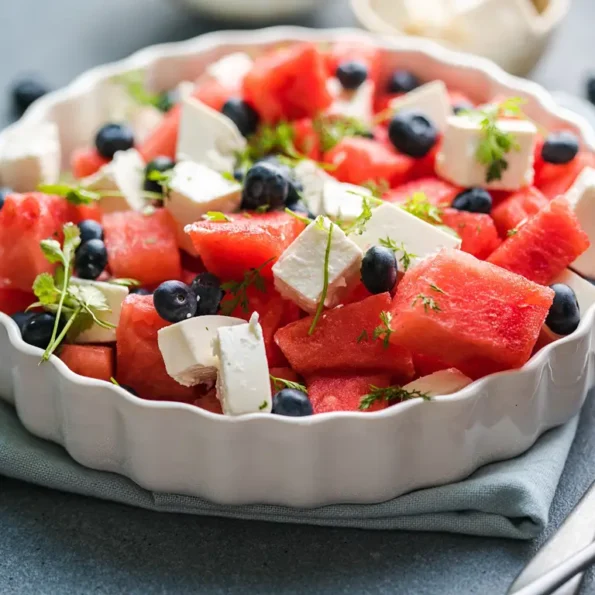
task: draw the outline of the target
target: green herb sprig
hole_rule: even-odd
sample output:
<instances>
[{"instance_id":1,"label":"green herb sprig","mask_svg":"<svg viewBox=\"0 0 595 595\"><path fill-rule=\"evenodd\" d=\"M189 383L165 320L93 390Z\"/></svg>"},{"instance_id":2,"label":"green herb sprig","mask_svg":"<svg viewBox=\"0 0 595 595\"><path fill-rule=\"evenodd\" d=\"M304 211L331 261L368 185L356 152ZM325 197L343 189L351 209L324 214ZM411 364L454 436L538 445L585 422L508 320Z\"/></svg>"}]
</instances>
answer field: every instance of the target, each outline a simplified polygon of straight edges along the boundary
<instances>
[{"instance_id":1,"label":"green herb sprig","mask_svg":"<svg viewBox=\"0 0 595 595\"><path fill-rule=\"evenodd\" d=\"M151 106L165 112L171 107L171 100L168 100L168 94L152 92L147 89L145 78L145 73L141 70L137 70L114 77L115 82L123 87L134 102L140 105Z\"/></svg>"},{"instance_id":2,"label":"green herb sprig","mask_svg":"<svg viewBox=\"0 0 595 595\"><path fill-rule=\"evenodd\" d=\"M91 190L80 185L63 183L56 184L42 184L38 185L37 190L45 194L60 196L64 198L70 203L74 205L89 205L100 200L105 197L123 197L123 193L118 191L96 190ZM143 191L143 197L147 200L158 200L162 199L161 194L148 191Z\"/></svg>"},{"instance_id":3,"label":"green herb sprig","mask_svg":"<svg viewBox=\"0 0 595 595\"><path fill-rule=\"evenodd\" d=\"M276 377L272 375L269 375L272 382L276 390L280 390L284 388L288 388L297 390L307 394L306 386L299 383L281 378Z\"/></svg>"},{"instance_id":4,"label":"green herb sprig","mask_svg":"<svg viewBox=\"0 0 595 595\"><path fill-rule=\"evenodd\" d=\"M246 314L249 310L249 304L247 291L250 286L254 286L259 292L266 293L266 283L261 274L262 269L267 265L274 260L273 256L257 268L250 269L244 273L244 277L241 282L233 281L224 283L220 286L224 291L229 292L233 295L232 299L223 302L221 309L221 314L226 315L230 315L239 305Z\"/></svg>"},{"instance_id":5,"label":"green herb sprig","mask_svg":"<svg viewBox=\"0 0 595 595\"><path fill-rule=\"evenodd\" d=\"M420 293L414 299L412 303L413 308L418 302L421 302L424 308L424 312L427 313L430 311L441 312L442 310L433 298Z\"/></svg>"},{"instance_id":6,"label":"green herb sprig","mask_svg":"<svg viewBox=\"0 0 595 595\"><path fill-rule=\"evenodd\" d=\"M370 392L362 397L358 408L363 411L369 409L377 402L382 401L387 402L404 401L416 398L420 398L426 401L431 400L431 395L417 390L409 391L398 385L386 387L378 387L371 384Z\"/></svg>"},{"instance_id":7,"label":"green herb sprig","mask_svg":"<svg viewBox=\"0 0 595 595\"><path fill-rule=\"evenodd\" d=\"M393 318L391 313L386 311L381 311L380 316L381 324L374 329L373 336L374 340L382 339L384 349L388 349L390 345L390 337L394 331L391 327L392 318Z\"/></svg>"},{"instance_id":8,"label":"green herb sprig","mask_svg":"<svg viewBox=\"0 0 595 595\"><path fill-rule=\"evenodd\" d=\"M432 224L442 224L442 210L437 206L431 203L425 193L421 192L416 192L404 203L399 206L406 211L422 220Z\"/></svg>"},{"instance_id":9,"label":"green herb sprig","mask_svg":"<svg viewBox=\"0 0 595 595\"><path fill-rule=\"evenodd\" d=\"M408 252L404 244L404 242L398 243L388 237L379 240L380 245L390 249L395 252L399 252L401 253L398 260L403 266L404 271L407 271L410 267L414 259L418 256L412 252Z\"/></svg>"},{"instance_id":10,"label":"green herb sprig","mask_svg":"<svg viewBox=\"0 0 595 595\"><path fill-rule=\"evenodd\" d=\"M329 282L329 265L333 231L335 224L329 221L329 226L324 258L323 281L323 287L316 311L310 327L308 331L308 336L313 334L324 309L324 306L328 292ZM316 224L320 230L324 230L325 229L323 216L316 219Z\"/></svg>"},{"instance_id":11,"label":"green herb sprig","mask_svg":"<svg viewBox=\"0 0 595 595\"><path fill-rule=\"evenodd\" d=\"M313 120L313 125L315 130L318 134L322 151L326 152L332 149L343 139L347 137L362 136L369 132L369 127L362 122L354 118L336 116L320 115Z\"/></svg>"},{"instance_id":12,"label":"green herb sprig","mask_svg":"<svg viewBox=\"0 0 595 595\"><path fill-rule=\"evenodd\" d=\"M213 222L229 222L233 219L224 213L216 211L209 211L201 217L205 220Z\"/></svg>"}]
</instances>

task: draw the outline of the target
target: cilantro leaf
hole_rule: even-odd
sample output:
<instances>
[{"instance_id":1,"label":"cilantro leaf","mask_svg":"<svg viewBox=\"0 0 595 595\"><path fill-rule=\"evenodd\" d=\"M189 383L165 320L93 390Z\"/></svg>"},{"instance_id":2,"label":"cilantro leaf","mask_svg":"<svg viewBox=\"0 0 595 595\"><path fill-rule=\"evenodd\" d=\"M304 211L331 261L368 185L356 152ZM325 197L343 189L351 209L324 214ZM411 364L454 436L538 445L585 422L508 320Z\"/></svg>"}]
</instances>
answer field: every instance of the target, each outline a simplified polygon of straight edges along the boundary
<instances>
[{"instance_id":1,"label":"cilantro leaf","mask_svg":"<svg viewBox=\"0 0 595 595\"><path fill-rule=\"evenodd\" d=\"M33 286L33 291L35 295L39 300L39 304L44 306L57 304L59 300L60 292L56 286L54 279L49 273L42 273L36 277Z\"/></svg>"},{"instance_id":2,"label":"cilantro leaf","mask_svg":"<svg viewBox=\"0 0 595 595\"><path fill-rule=\"evenodd\" d=\"M431 395L428 393L424 393L418 390L409 391L398 385L386 387L378 387L370 384L370 392L361 398L359 406L360 411L367 410L379 401L391 402L398 401L400 402L416 398L420 398L427 401L431 400Z\"/></svg>"},{"instance_id":3,"label":"cilantro leaf","mask_svg":"<svg viewBox=\"0 0 595 595\"><path fill-rule=\"evenodd\" d=\"M436 224L442 224L442 212L439 207L431 203L425 193L421 192L416 192L403 204L399 206L406 211L415 216L429 223Z\"/></svg>"},{"instance_id":4,"label":"cilantro leaf","mask_svg":"<svg viewBox=\"0 0 595 595\"><path fill-rule=\"evenodd\" d=\"M221 288L225 291L233 295L232 299L224 301L221 306L221 315L230 315L239 305L246 314L249 309L249 302L247 292L248 288L252 285L262 293L266 293L266 284L264 279L260 273L264 267L274 260L273 256L257 268L248 270L244 274L244 278L241 282L233 281L222 283Z\"/></svg>"},{"instance_id":5,"label":"cilantro leaf","mask_svg":"<svg viewBox=\"0 0 595 595\"><path fill-rule=\"evenodd\" d=\"M299 383L276 377L272 375L269 375L271 380L275 386L275 390L280 390L283 388L289 388L297 390L307 394L307 390L305 386Z\"/></svg>"},{"instance_id":6,"label":"cilantro leaf","mask_svg":"<svg viewBox=\"0 0 595 595\"><path fill-rule=\"evenodd\" d=\"M373 213L370 198L366 196L362 196L362 211L349 227L344 231L348 235L352 234L361 235L364 233L366 225L371 218Z\"/></svg>"},{"instance_id":7,"label":"cilantro leaf","mask_svg":"<svg viewBox=\"0 0 595 595\"><path fill-rule=\"evenodd\" d=\"M373 336L374 340L382 339L384 349L388 349L390 345L390 337L394 331L390 326L392 321L392 315L390 312L382 311L380 315L381 324L374 329Z\"/></svg>"},{"instance_id":8,"label":"cilantro leaf","mask_svg":"<svg viewBox=\"0 0 595 595\"><path fill-rule=\"evenodd\" d=\"M344 138L348 137L361 136L369 132L369 127L355 118L336 116L320 115L313 120L313 126L320 139L320 145L323 152L329 151L333 148Z\"/></svg>"}]
</instances>

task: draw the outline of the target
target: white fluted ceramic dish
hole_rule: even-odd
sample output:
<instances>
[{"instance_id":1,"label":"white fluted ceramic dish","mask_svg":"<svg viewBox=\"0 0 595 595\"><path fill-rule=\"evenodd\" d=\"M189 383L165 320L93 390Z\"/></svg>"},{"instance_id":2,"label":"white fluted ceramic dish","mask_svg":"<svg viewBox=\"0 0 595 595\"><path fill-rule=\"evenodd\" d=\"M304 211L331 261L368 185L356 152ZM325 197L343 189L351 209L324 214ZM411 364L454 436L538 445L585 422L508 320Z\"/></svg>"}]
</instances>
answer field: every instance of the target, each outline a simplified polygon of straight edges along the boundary
<instances>
[{"instance_id":1,"label":"white fluted ceramic dish","mask_svg":"<svg viewBox=\"0 0 595 595\"><path fill-rule=\"evenodd\" d=\"M343 502L366 503L383 501L412 490L462 479L483 464L512 457L528 449L543 432L570 419L578 412L595 377L595 308L589 309L576 333L540 351L522 370L496 374L476 382L456 394L424 402L415 400L375 413L331 413L298 419L259 414L236 418L223 417L184 404L144 401L111 384L74 375L57 357L39 367L40 350L23 343L13 321L0 313L0 396L15 405L20 419L32 433L63 445L74 459L86 466L123 474L150 490L199 496L223 504L268 503L307 507ZM165 88L197 76L209 62L231 51L253 50L298 40L331 41L347 36L375 41L388 52L387 68L406 67L427 79L440 78L480 101L501 94L527 96L526 112L548 129L569 128L579 133L586 147L595 148L595 134L583 120L556 106L549 94L537 85L507 75L489 61L451 52L422 40L380 38L355 30L311 30L295 28L276 28L258 31L213 33L185 42L148 48L126 60L89 71L66 88L41 99L23 117L28 123L48 119L59 124L65 156L74 148L89 142L110 111L102 91L112 75L144 67L157 88Z\"/></svg>"}]
</instances>

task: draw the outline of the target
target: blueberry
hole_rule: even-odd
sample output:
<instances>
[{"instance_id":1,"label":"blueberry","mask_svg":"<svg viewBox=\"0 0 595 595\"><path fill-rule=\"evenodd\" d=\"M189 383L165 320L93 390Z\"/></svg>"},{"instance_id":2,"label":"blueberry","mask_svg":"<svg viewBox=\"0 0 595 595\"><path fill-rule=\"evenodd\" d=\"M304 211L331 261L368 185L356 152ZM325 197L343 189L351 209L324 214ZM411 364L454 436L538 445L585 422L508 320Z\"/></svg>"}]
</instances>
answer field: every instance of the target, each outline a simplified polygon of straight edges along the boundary
<instances>
[{"instance_id":1,"label":"blueberry","mask_svg":"<svg viewBox=\"0 0 595 595\"><path fill-rule=\"evenodd\" d=\"M545 322L551 331L559 335L568 335L575 331L579 326L581 317L580 310L576 295L572 288L565 284L558 283L551 286L555 293L553 302Z\"/></svg>"},{"instance_id":2,"label":"blueberry","mask_svg":"<svg viewBox=\"0 0 595 595\"><path fill-rule=\"evenodd\" d=\"M340 63L336 70L336 76L344 89L350 90L354 90L361 86L368 77L368 68L364 63L357 61L349 61Z\"/></svg>"},{"instance_id":3,"label":"blueberry","mask_svg":"<svg viewBox=\"0 0 595 595\"><path fill-rule=\"evenodd\" d=\"M363 258L361 266L361 278L364 285L371 293L378 294L391 291L397 283L398 270L398 266L395 254L393 250L382 246L372 246L366 253Z\"/></svg>"},{"instance_id":4,"label":"blueberry","mask_svg":"<svg viewBox=\"0 0 595 595\"><path fill-rule=\"evenodd\" d=\"M12 189L8 187L0 187L0 210L2 210L6 198L11 192L12 194Z\"/></svg>"},{"instance_id":5,"label":"blueberry","mask_svg":"<svg viewBox=\"0 0 595 595\"><path fill-rule=\"evenodd\" d=\"M438 132L432 121L420 112L405 110L395 115L389 125L389 138L391 142L400 152L415 158L421 158L428 154L438 140Z\"/></svg>"},{"instance_id":6,"label":"blueberry","mask_svg":"<svg viewBox=\"0 0 595 595\"><path fill-rule=\"evenodd\" d=\"M197 311L197 296L188 285L182 282L173 280L162 283L155 291L153 295L153 300L155 308L160 317L169 322L175 323L194 317Z\"/></svg>"},{"instance_id":7,"label":"blueberry","mask_svg":"<svg viewBox=\"0 0 595 595\"><path fill-rule=\"evenodd\" d=\"M243 136L247 137L255 133L257 129L259 121L258 113L246 102L239 98L231 98L226 101L221 110L223 114L233 121Z\"/></svg>"},{"instance_id":8,"label":"blueberry","mask_svg":"<svg viewBox=\"0 0 595 595\"><path fill-rule=\"evenodd\" d=\"M573 160L576 156L579 150L579 141L575 134L567 131L553 132L546 138L541 151L541 155L545 162L556 164L565 164Z\"/></svg>"},{"instance_id":9,"label":"blueberry","mask_svg":"<svg viewBox=\"0 0 595 595\"><path fill-rule=\"evenodd\" d=\"M179 100L179 94L177 90L172 90L161 93L161 94L157 103L157 108L161 111L165 113L169 112Z\"/></svg>"},{"instance_id":10,"label":"blueberry","mask_svg":"<svg viewBox=\"0 0 595 595\"><path fill-rule=\"evenodd\" d=\"M54 314L43 312L33 316L23 325L22 332L22 337L25 342L31 345L44 349L46 349L50 343L56 319Z\"/></svg>"},{"instance_id":11,"label":"blueberry","mask_svg":"<svg viewBox=\"0 0 595 595\"><path fill-rule=\"evenodd\" d=\"M112 159L116 152L130 150L134 145L134 138L132 129L127 124L121 124L111 123L103 126L97 133L95 139L96 148L100 155L107 159Z\"/></svg>"},{"instance_id":12,"label":"blueberry","mask_svg":"<svg viewBox=\"0 0 595 595\"><path fill-rule=\"evenodd\" d=\"M591 103L595 105L595 76L592 76L588 78L586 88L587 86L587 97Z\"/></svg>"},{"instance_id":13,"label":"blueberry","mask_svg":"<svg viewBox=\"0 0 595 595\"><path fill-rule=\"evenodd\" d=\"M108 260L106 247L103 241L99 239L92 239L80 245L76 252L75 259L75 269L77 274L80 278L93 280L98 278L105 268Z\"/></svg>"},{"instance_id":14,"label":"blueberry","mask_svg":"<svg viewBox=\"0 0 595 595\"><path fill-rule=\"evenodd\" d=\"M25 325L32 317L36 315L35 313L31 312L17 312L10 316L16 323L22 335L22 333Z\"/></svg>"},{"instance_id":15,"label":"blueberry","mask_svg":"<svg viewBox=\"0 0 595 595\"><path fill-rule=\"evenodd\" d=\"M313 415L313 410L311 402L306 394L296 389L285 388L275 394L273 398L272 407L272 413L285 416L298 417Z\"/></svg>"},{"instance_id":16,"label":"blueberry","mask_svg":"<svg viewBox=\"0 0 595 595\"><path fill-rule=\"evenodd\" d=\"M123 389L135 396L138 396L138 392L136 390L129 386L127 385L122 384L118 385Z\"/></svg>"},{"instance_id":17,"label":"blueberry","mask_svg":"<svg viewBox=\"0 0 595 595\"><path fill-rule=\"evenodd\" d=\"M148 290L144 288L140 287L131 287L129 291L130 294L142 295L144 296L148 295L152 295L152 293Z\"/></svg>"},{"instance_id":18,"label":"blueberry","mask_svg":"<svg viewBox=\"0 0 595 595\"><path fill-rule=\"evenodd\" d=\"M221 288L221 283L218 277L208 272L202 272L191 282L191 289L198 298L196 316L209 315L216 315L221 301L226 293Z\"/></svg>"},{"instance_id":19,"label":"blueberry","mask_svg":"<svg viewBox=\"0 0 595 595\"><path fill-rule=\"evenodd\" d=\"M104 231L102 225L98 222L94 220L82 220L78 225L80 232L81 245L93 239L97 239L103 241L104 237Z\"/></svg>"},{"instance_id":20,"label":"blueberry","mask_svg":"<svg viewBox=\"0 0 595 595\"><path fill-rule=\"evenodd\" d=\"M145 191L160 193L162 192L162 186L156 181L149 179L149 174L156 171L162 173L171 170L175 165L175 161L165 156L159 156L148 162L145 168L145 177L143 187Z\"/></svg>"},{"instance_id":21,"label":"blueberry","mask_svg":"<svg viewBox=\"0 0 595 595\"><path fill-rule=\"evenodd\" d=\"M233 172L233 176L236 181L242 183L244 179L245 175L245 171L244 170L240 168L236 168Z\"/></svg>"},{"instance_id":22,"label":"blueberry","mask_svg":"<svg viewBox=\"0 0 595 595\"><path fill-rule=\"evenodd\" d=\"M284 170L270 163L261 161L252 166L246 174L242 196L241 209L254 210L267 204L270 208L281 208L285 203L289 194L289 178Z\"/></svg>"},{"instance_id":23,"label":"blueberry","mask_svg":"<svg viewBox=\"0 0 595 595\"><path fill-rule=\"evenodd\" d=\"M292 202L287 204L287 208L293 212L306 217L312 220L314 220L316 217L308 208L306 204L301 200L296 200L298 201Z\"/></svg>"},{"instance_id":24,"label":"blueberry","mask_svg":"<svg viewBox=\"0 0 595 595\"><path fill-rule=\"evenodd\" d=\"M12 91L13 102L17 113L20 115L35 101L48 93L48 89L44 84L37 80L33 79L24 79L14 84Z\"/></svg>"},{"instance_id":25,"label":"blueberry","mask_svg":"<svg viewBox=\"0 0 595 595\"><path fill-rule=\"evenodd\" d=\"M458 210L479 213L490 214L492 209L492 195L486 190L479 187L475 187L464 190L456 196L452 203L452 207Z\"/></svg>"},{"instance_id":26,"label":"blueberry","mask_svg":"<svg viewBox=\"0 0 595 595\"><path fill-rule=\"evenodd\" d=\"M401 70L396 70L391 76L388 82L387 89L388 93L407 93L415 89L421 85L421 83L419 79L409 71Z\"/></svg>"},{"instance_id":27,"label":"blueberry","mask_svg":"<svg viewBox=\"0 0 595 595\"><path fill-rule=\"evenodd\" d=\"M471 103L466 101L459 101L452 106L453 113L456 115L460 114L460 113L468 110L472 110L475 106Z\"/></svg>"}]
</instances>

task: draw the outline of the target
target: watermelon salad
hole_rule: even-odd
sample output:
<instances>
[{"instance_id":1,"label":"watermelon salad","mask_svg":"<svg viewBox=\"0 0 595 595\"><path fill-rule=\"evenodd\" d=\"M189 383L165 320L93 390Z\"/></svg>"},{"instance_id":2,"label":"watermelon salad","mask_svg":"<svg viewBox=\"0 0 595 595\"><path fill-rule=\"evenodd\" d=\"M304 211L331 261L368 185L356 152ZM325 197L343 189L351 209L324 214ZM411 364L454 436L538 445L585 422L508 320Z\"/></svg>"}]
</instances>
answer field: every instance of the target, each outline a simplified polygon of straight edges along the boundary
<instances>
[{"instance_id":1,"label":"watermelon salad","mask_svg":"<svg viewBox=\"0 0 595 595\"><path fill-rule=\"evenodd\" d=\"M218 59L195 80L158 94L145 87L142 73L130 73L110 81L112 117L97 130L93 146L81 146L70 155L70 171L62 172L60 139L54 123L20 126L9 132L0 155L0 311L12 317L25 342L40 349L41 362L58 357L73 373L113 383L142 399L183 402L222 415L268 413L297 417L333 411L377 411L410 400L454 393L488 374L521 368L539 349L576 331L595 297L589 278L595 277L595 158L570 130L546 130L525 116L521 98L499 96L480 104L444 83L404 69L388 72L381 49L348 40L331 45L291 44L250 55L236 52Z\"/></svg>"}]
</instances>

